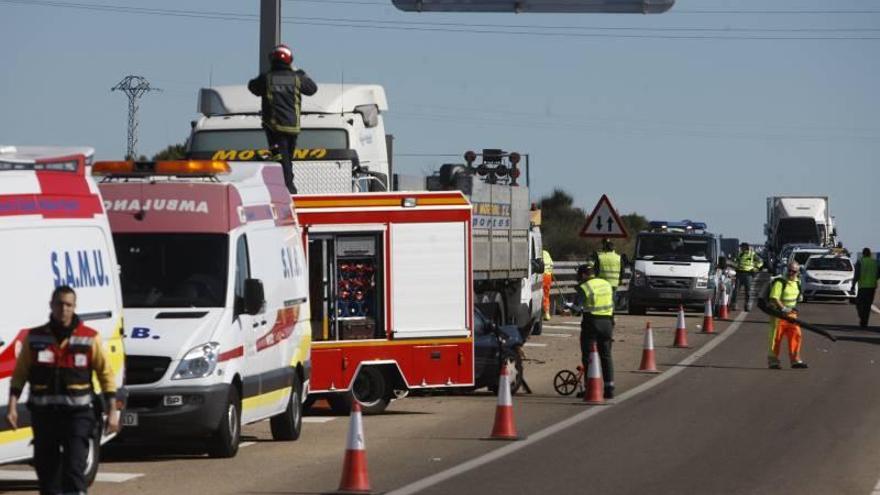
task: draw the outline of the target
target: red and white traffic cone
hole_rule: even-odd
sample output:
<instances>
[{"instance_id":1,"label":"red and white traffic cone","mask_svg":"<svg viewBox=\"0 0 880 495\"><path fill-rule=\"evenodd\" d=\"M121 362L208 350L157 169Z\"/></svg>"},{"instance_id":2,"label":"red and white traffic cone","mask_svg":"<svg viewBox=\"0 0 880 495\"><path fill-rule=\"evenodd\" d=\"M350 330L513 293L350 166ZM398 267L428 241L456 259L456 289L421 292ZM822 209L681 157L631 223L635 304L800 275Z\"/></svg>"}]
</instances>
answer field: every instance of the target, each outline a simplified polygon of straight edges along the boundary
<instances>
[{"instance_id":1,"label":"red and white traffic cone","mask_svg":"<svg viewBox=\"0 0 880 495\"><path fill-rule=\"evenodd\" d=\"M360 403L352 397L351 417L341 479L338 492L343 493L371 493L366 457L361 408Z\"/></svg>"},{"instance_id":2,"label":"red and white traffic cone","mask_svg":"<svg viewBox=\"0 0 880 495\"><path fill-rule=\"evenodd\" d=\"M604 394L604 382L598 352L596 343L592 341L590 350L588 367L586 381L586 390L584 396L584 403L592 405L605 405Z\"/></svg>"},{"instance_id":3,"label":"red and white traffic cone","mask_svg":"<svg viewBox=\"0 0 880 495\"><path fill-rule=\"evenodd\" d=\"M687 339L687 331L684 311L683 306L680 306L677 321L675 337L673 347L680 348L687 348L689 347Z\"/></svg>"},{"instance_id":4,"label":"red and white traffic cone","mask_svg":"<svg viewBox=\"0 0 880 495\"><path fill-rule=\"evenodd\" d=\"M519 440L514 422L510 380L508 368L502 365L499 379L498 390L498 397L494 424L490 439L497 440Z\"/></svg>"},{"instance_id":5,"label":"red and white traffic cone","mask_svg":"<svg viewBox=\"0 0 880 495\"><path fill-rule=\"evenodd\" d=\"M647 322L646 326L644 339L643 352L640 367L638 371L646 373L660 373L656 366L655 352L653 340L653 331L650 322Z\"/></svg>"},{"instance_id":6,"label":"red and white traffic cone","mask_svg":"<svg viewBox=\"0 0 880 495\"><path fill-rule=\"evenodd\" d=\"M729 302L729 298L726 290L726 286L722 285L721 304L718 313L718 318L721 320L729 320L729 310L728 306Z\"/></svg>"},{"instance_id":7,"label":"red and white traffic cone","mask_svg":"<svg viewBox=\"0 0 880 495\"><path fill-rule=\"evenodd\" d=\"M703 323L701 333L711 334L715 333L714 325L714 321L712 309L712 303L711 298L706 301Z\"/></svg>"}]
</instances>

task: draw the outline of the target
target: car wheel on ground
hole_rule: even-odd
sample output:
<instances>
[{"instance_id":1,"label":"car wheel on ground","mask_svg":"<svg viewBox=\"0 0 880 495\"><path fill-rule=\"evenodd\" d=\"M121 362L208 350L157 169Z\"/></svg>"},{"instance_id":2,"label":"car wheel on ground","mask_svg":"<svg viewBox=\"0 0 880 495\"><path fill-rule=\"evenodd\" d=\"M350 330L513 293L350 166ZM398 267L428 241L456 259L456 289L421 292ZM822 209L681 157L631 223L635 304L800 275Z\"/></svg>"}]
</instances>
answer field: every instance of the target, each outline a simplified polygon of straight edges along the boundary
<instances>
[{"instance_id":1,"label":"car wheel on ground","mask_svg":"<svg viewBox=\"0 0 880 495\"><path fill-rule=\"evenodd\" d=\"M301 398L302 386L299 377L295 376L291 389L290 398L285 411L280 414L270 418L271 433L274 440L283 441L290 441L297 440L300 436L302 429L303 403Z\"/></svg>"},{"instance_id":2,"label":"car wheel on ground","mask_svg":"<svg viewBox=\"0 0 880 495\"><path fill-rule=\"evenodd\" d=\"M241 428L241 402L238 390L231 385L225 410L217 430L214 434L209 443L208 452L211 457L222 458L230 458L236 455L239 447Z\"/></svg>"}]
</instances>

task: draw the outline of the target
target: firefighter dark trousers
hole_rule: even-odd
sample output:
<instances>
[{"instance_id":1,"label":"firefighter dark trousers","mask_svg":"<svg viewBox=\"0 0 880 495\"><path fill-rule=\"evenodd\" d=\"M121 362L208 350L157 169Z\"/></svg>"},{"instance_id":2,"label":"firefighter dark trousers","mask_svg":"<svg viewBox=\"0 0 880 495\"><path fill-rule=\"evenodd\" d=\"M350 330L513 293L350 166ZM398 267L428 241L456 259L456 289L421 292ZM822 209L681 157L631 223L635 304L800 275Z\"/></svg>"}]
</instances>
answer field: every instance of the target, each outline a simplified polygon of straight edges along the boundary
<instances>
[{"instance_id":1,"label":"firefighter dark trousers","mask_svg":"<svg viewBox=\"0 0 880 495\"><path fill-rule=\"evenodd\" d=\"M612 348L613 320L609 317L594 317L590 315L585 315L581 323L581 327L580 342L582 354L582 360L585 371L589 366L589 359L591 343L596 341L601 366L605 389L609 390L614 390L614 370L612 356Z\"/></svg>"},{"instance_id":2,"label":"firefighter dark trousers","mask_svg":"<svg viewBox=\"0 0 880 495\"><path fill-rule=\"evenodd\" d=\"M745 309L750 310L752 306L752 294L754 274L752 273L738 273L736 275L736 288L733 293L730 302L731 309L735 309L737 304L737 297L741 287L742 287L745 297Z\"/></svg>"},{"instance_id":3,"label":"firefighter dark trousers","mask_svg":"<svg viewBox=\"0 0 880 495\"><path fill-rule=\"evenodd\" d=\"M856 307L858 314L861 327L867 327L869 322L869 318L871 314L871 307L875 298L876 288L869 288L867 289L859 288L856 300Z\"/></svg>"},{"instance_id":4,"label":"firefighter dark trousers","mask_svg":"<svg viewBox=\"0 0 880 495\"><path fill-rule=\"evenodd\" d=\"M89 442L95 427L94 411L90 408L76 409L66 409L62 408L49 410L34 408L31 413L34 442L34 463L38 478L40 494L86 493L88 488L85 473L89 448Z\"/></svg>"},{"instance_id":5,"label":"firefighter dark trousers","mask_svg":"<svg viewBox=\"0 0 880 495\"><path fill-rule=\"evenodd\" d=\"M294 175L292 169L292 159L298 138L298 134L292 134L277 132L270 129L265 129L273 160L279 160L282 166L285 184L292 195L297 193L294 183Z\"/></svg>"}]
</instances>

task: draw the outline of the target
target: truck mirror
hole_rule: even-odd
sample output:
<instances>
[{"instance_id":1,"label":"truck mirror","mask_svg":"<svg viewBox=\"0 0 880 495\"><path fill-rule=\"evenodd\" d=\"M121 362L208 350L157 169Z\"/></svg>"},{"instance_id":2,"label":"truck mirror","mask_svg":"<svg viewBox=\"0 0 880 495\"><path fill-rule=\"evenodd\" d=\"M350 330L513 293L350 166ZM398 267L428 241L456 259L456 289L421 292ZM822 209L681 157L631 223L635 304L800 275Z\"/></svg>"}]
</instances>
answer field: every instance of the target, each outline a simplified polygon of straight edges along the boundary
<instances>
[{"instance_id":1,"label":"truck mirror","mask_svg":"<svg viewBox=\"0 0 880 495\"><path fill-rule=\"evenodd\" d=\"M545 265L543 259L539 258L536 258L532 260L533 267L532 265L532 272L535 273L543 273L545 269Z\"/></svg>"},{"instance_id":2,"label":"truck mirror","mask_svg":"<svg viewBox=\"0 0 880 495\"><path fill-rule=\"evenodd\" d=\"M254 315L258 314L262 311L265 304L264 288L260 279L245 279L244 296L244 314Z\"/></svg>"}]
</instances>

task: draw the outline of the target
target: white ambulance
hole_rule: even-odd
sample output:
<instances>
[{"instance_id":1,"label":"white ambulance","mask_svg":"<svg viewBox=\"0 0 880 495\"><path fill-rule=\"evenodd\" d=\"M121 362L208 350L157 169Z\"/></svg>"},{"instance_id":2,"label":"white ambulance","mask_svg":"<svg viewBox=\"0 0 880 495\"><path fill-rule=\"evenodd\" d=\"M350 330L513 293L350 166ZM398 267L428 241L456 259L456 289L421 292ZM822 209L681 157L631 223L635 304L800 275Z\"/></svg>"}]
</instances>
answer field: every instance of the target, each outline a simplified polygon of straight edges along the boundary
<instances>
[{"instance_id":1,"label":"white ambulance","mask_svg":"<svg viewBox=\"0 0 880 495\"><path fill-rule=\"evenodd\" d=\"M214 161L181 161L173 162L96 162L92 173L102 177L99 186L107 209L122 274L123 303L128 330L126 334L128 405L122 419L125 436L157 438L205 438L210 455L232 458L238 451L241 425L271 418L271 433L275 440L296 440L301 433L303 401L310 377L310 341L307 273L302 246L302 235L278 164L236 164Z\"/></svg>"},{"instance_id":2,"label":"white ambulance","mask_svg":"<svg viewBox=\"0 0 880 495\"><path fill-rule=\"evenodd\" d=\"M0 272L4 275L0 288L0 417L5 418L11 377L27 330L48 321L50 293L58 286L69 285L77 291L77 313L86 324L100 332L106 353L113 368L117 386L122 387L124 359L122 335L122 305L116 259L109 227L95 184L85 172L93 157L92 148L28 147L0 146ZM32 433L28 411L23 405L29 395L27 386L20 401L18 430L11 430L4 420L0 420L0 463L24 460L32 456ZM103 421L98 421L87 463L87 477L91 481L97 473L100 441L109 440L100 431ZM100 416L105 405L96 397L95 412Z\"/></svg>"}]
</instances>

